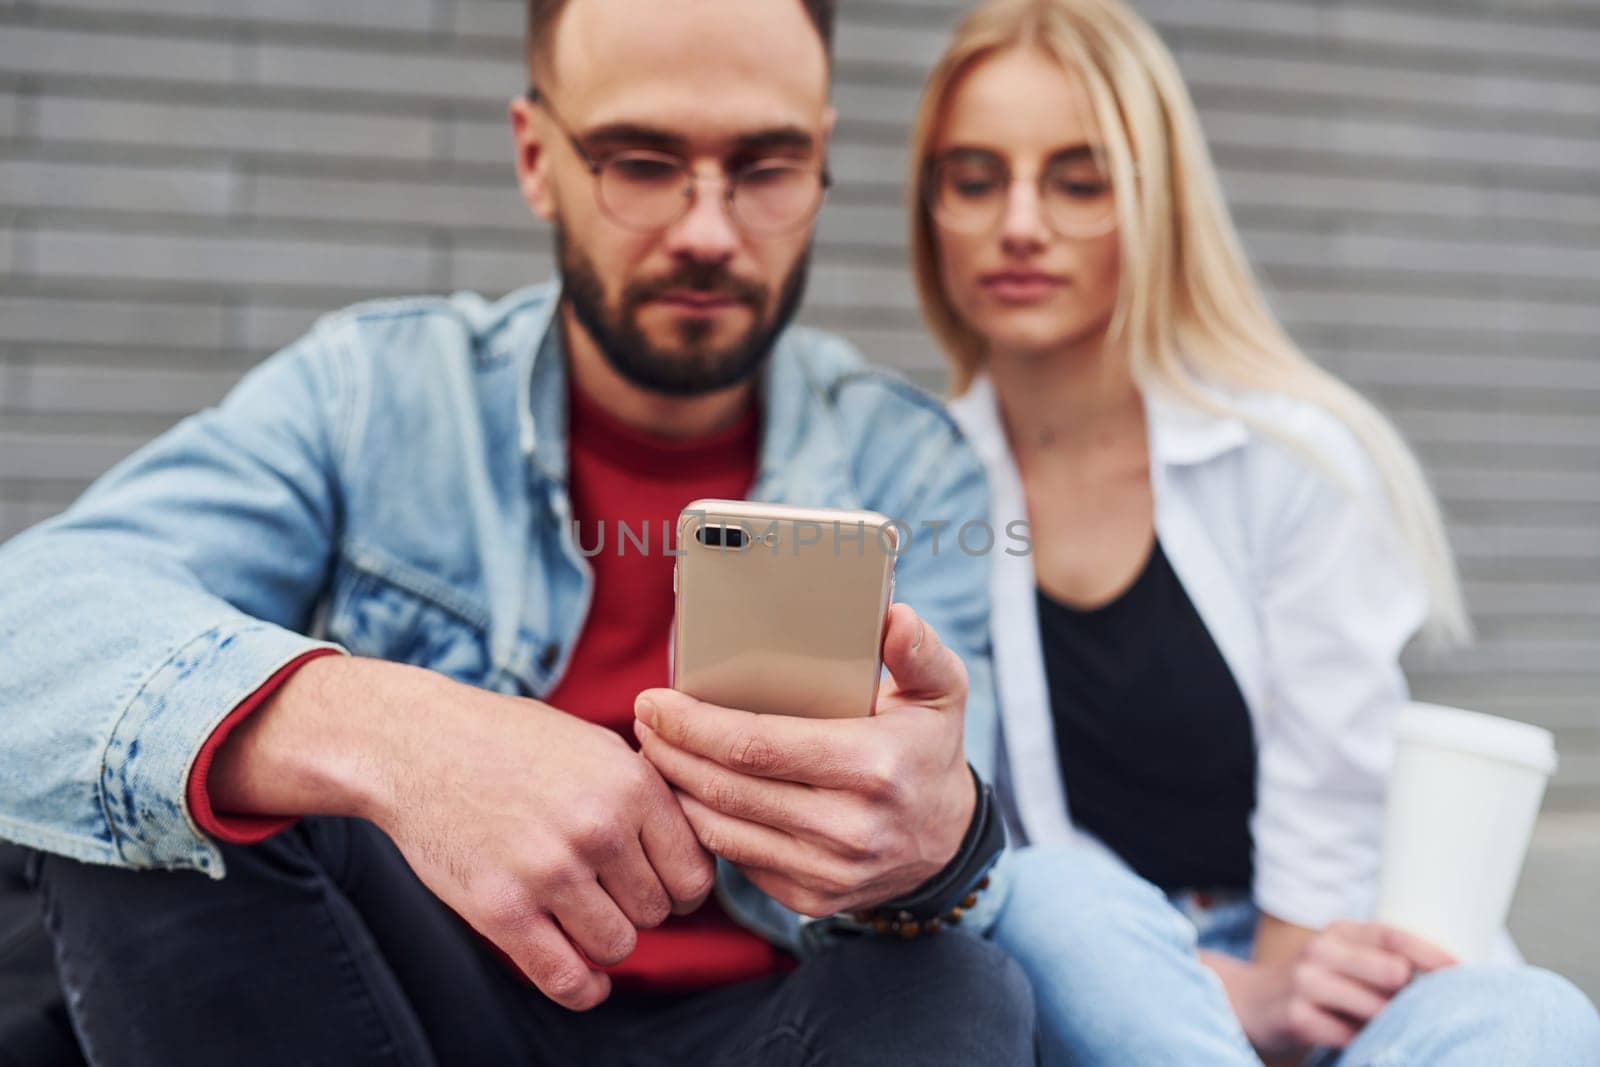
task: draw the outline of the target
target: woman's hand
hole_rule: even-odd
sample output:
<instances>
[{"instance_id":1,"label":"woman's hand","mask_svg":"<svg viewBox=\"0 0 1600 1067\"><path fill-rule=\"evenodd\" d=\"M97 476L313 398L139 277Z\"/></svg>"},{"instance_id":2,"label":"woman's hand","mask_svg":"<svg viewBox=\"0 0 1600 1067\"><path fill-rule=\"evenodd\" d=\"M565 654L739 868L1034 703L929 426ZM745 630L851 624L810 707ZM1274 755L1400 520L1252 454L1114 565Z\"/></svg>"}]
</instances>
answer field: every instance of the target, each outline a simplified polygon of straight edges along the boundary
<instances>
[{"instance_id":1,"label":"woman's hand","mask_svg":"<svg viewBox=\"0 0 1600 1067\"><path fill-rule=\"evenodd\" d=\"M1416 975L1456 964L1456 959L1427 941L1381 923L1340 921L1319 932L1287 928L1305 935L1297 950L1287 956L1261 951L1260 932L1255 962L1205 960L1223 979L1236 1013L1249 1039L1267 1062L1295 1062L1310 1046L1345 1047ZM1270 923L1289 926L1263 916L1263 933Z\"/></svg>"}]
</instances>

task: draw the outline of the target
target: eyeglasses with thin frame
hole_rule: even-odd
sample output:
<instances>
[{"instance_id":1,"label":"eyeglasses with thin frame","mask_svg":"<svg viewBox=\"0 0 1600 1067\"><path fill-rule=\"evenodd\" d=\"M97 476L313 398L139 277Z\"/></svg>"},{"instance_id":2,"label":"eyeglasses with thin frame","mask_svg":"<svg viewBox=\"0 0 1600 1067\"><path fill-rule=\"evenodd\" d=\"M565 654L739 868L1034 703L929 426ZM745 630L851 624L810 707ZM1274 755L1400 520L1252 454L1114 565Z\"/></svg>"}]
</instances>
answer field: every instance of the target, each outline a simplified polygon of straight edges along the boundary
<instances>
[{"instance_id":1,"label":"eyeglasses with thin frame","mask_svg":"<svg viewBox=\"0 0 1600 1067\"><path fill-rule=\"evenodd\" d=\"M1002 224L1016 179L1008 163L999 154L985 149L957 148L928 161L924 184L925 200L936 223L953 231L970 234L991 233ZM1114 195L1108 167L1103 154L1085 145L1059 153L1047 162L1035 179L1041 218L1050 230L1062 238L1089 238L1110 232L1117 224Z\"/></svg>"},{"instance_id":2,"label":"eyeglasses with thin frame","mask_svg":"<svg viewBox=\"0 0 1600 1067\"><path fill-rule=\"evenodd\" d=\"M688 159L658 150L624 148L597 158L589 152L558 113L547 94L530 85L526 99L543 107L594 177L597 202L603 213L619 224L642 233L668 228L686 215L696 202L703 179L694 175ZM777 236L797 229L815 217L832 182L826 168L818 162L775 157L758 160L725 176L723 198L731 218L745 231L756 236Z\"/></svg>"}]
</instances>

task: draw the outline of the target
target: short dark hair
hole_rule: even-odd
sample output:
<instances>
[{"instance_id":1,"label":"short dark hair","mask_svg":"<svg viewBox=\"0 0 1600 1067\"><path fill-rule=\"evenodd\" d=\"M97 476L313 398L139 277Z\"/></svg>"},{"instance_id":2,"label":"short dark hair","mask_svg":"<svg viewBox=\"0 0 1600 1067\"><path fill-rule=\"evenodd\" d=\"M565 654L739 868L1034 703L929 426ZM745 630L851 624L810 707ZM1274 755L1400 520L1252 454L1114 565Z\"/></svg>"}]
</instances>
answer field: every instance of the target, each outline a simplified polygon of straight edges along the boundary
<instances>
[{"instance_id":1,"label":"short dark hair","mask_svg":"<svg viewBox=\"0 0 1600 1067\"><path fill-rule=\"evenodd\" d=\"M544 67L551 35L560 15L571 0L528 0L528 27L527 52L530 71L542 77L547 77ZM824 43L825 52L831 61L836 0L799 0Z\"/></svg>"}]
</instances>

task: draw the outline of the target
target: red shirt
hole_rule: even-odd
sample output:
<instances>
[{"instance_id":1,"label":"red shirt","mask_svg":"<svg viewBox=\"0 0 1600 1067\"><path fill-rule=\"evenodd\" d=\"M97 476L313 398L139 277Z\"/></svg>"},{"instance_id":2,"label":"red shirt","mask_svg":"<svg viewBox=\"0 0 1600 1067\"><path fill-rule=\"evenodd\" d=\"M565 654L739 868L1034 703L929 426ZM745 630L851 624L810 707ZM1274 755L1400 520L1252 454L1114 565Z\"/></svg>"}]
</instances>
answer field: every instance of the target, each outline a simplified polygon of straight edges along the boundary
<instances>
[{"instance_id":1,"label":"red shirt","mask_svg":"<svg viewBox=\"0 0 1600 1067\"><path fill-rule=\"evenodd\" d=\"M590 610L561 681L542 699L553 706L618 731L632 745L633 699L644 689L668 685L674 602L671 577L675 557L669 554L677 515L692 500L704 497L743 498L754 478L759 441L756 407L752 405L736 426L711 436L684 441L654 437L625 426L574 388L569 394L569 491L581 549L588 554L594 581ZM695 990L759 977L789 967L789 957L765 940L735 924L711 898L695 915L669 918L660 928L640 932L635 953L607 971L618 986L646 990ZM202 830L227 842L256 843L293 824L294 819L214 813L205 785L213 755L233 729L303 663L331 650L318 650L288 664L227 716L204 744L188 780L188 806Z\"/></svg>"},{"instance_id":2,"label":"red shirt","mask_svg":"<svg viewBox=\"0 0 1600 1067\"><path fill-rule=\"evenodd\" d=\"M560 684L543 698L551 705L616 730L635 747L633 702L641 690L670 684L670 636L674 614L672 542L678 513L691 501L705 497L743 499L755 477L759 439L756 410L753 404L738 424L713 436L684 441L654 437L625 426L574 388L569 405L569 489L580 549L588 554L595 580L589 615ZM660 928L640 932L635 953L608 971L619 986L655 989L698 989L762 976L784 967L787 957L768 942L732 922L711 897L695 915L669 918Z\"/></svg>"}]
</instances>

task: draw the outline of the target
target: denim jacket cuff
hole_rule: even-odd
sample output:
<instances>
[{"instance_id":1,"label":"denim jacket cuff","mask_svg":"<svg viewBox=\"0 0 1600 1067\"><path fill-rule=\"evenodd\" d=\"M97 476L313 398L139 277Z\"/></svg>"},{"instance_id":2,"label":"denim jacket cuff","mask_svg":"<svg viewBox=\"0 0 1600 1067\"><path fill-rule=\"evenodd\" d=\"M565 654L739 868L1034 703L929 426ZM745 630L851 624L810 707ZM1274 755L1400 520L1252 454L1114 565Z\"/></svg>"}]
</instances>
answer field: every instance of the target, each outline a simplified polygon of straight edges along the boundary
<instances>
[{"instance_id":1,"label":"denim jacket cuff","mask_svg":"<svg viewBox=\"0 0 1600 1067\"><path fill-rule=\"evenodd\" d=\"M187 784L193 764L206 740L228 713L286 664L316 648L345 649L266 623L243 620L219 625L190 639L145 679L122 714L103 753L100 777L102 803L121 859L130 866L144 868L193 868L219 879L225 874L221 853L200 830L187 806Z\"/></svg>"}]
</instances>

